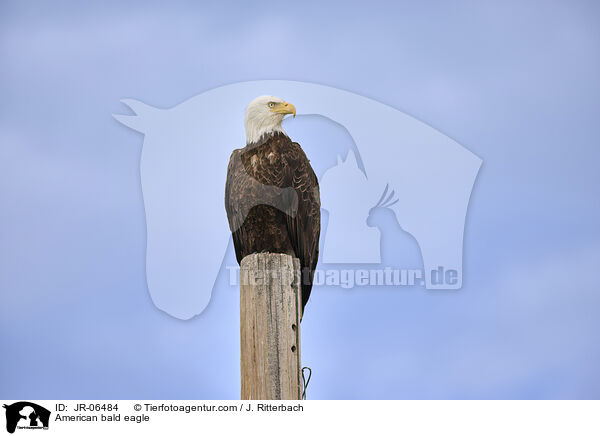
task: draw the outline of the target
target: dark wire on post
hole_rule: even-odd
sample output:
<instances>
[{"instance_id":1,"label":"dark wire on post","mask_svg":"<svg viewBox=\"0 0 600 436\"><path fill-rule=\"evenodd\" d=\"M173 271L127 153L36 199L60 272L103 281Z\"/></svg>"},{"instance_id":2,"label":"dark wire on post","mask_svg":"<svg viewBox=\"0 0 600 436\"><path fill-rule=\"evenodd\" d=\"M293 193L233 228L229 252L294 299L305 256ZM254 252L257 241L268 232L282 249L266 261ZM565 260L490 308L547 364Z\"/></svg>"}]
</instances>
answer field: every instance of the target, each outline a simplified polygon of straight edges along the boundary
<instances>
[{"instance_id":1,"label":"dark wire on post","mask_svg":"<svg viewBox=\"0 0 600 436\"><path fill-rule=\"evenodd\" d=\"M310 367L303 367L302 370L303 387L302 398L304 400L306 400L306 391L312 375L312 371ZM308 370L308 378L305 378L305 370Z\"/></svg>"}]
</instances>

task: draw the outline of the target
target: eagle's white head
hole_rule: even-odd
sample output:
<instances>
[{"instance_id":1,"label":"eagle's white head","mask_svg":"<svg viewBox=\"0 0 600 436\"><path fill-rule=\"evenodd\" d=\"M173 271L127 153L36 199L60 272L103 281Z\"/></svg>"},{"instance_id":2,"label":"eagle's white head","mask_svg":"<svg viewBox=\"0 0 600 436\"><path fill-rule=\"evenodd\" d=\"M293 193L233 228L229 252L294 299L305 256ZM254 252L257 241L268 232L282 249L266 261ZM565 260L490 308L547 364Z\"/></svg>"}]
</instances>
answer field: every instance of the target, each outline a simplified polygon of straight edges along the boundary
<instances>
[{"instance_id":1,"label":"eagle's white head","mask_svg":"<svg viewBox=\"0 0 600 436\"><path fill-rule=\"evenodd\" d=\"M245 119L246 143L249 144L258 142L263 135L273 132L284 132L281 126L282 121L286 114L292 114L295 118L296 112L294 105L274 96L259 96L252 101L246 109Z\"/></svg>"}]
</instances>

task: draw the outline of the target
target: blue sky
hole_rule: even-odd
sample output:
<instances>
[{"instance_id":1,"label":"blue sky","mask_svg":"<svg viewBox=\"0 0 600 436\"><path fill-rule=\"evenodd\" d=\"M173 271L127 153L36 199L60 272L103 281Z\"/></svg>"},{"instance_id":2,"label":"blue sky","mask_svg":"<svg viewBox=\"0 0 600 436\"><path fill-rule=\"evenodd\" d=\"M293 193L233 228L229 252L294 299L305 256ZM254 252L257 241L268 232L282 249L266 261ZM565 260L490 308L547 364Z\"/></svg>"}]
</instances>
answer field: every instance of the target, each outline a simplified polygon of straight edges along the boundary
<instances>
[{"instance_id":1,"label":"blue sky","mask_svg":"<svg viewBox=\"0 0 600 436\"><path fill-rule=\"evenodd\" d=\"M228 273L221 274L207 311L190 321L177 320L154 308L147 291L144 270L146 229L139 171L142 136L118 124L110 114L124 112L120 99L133 96L157 107L170 107L216 86L247 80L280 79L314 82L345 89L400 109L458 141L484 160L472 195L465 229L463 289L449 292L418 289L315 289L302 326L302 361L314 369L308 398L598 398L600 394L599 358L600 298L596 271L600 260L599 146L597 122L600 111L600 9L595 2L491 2L363 3L341 2L240 4L220 2L218 6L190 2L85 4L78 2L8 2L0 6L0 252L0 345L1 349L0 398L237 398L239 394L239 296L225 285Z\"/></svg>"}]
</instances>

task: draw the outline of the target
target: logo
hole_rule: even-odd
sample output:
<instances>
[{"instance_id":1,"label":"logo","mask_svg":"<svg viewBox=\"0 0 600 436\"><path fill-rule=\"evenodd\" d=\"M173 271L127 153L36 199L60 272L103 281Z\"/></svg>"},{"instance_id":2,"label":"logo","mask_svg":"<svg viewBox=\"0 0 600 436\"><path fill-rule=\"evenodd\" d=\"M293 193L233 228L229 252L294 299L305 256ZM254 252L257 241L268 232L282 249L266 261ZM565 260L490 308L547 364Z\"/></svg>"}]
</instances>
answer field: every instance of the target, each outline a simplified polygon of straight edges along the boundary
<instances>
[{"instance_id":1,"label":"logo","mask_svg":"<svg viewBox=\"0 0 600 436\"><path fill-rule=\"evenodd\" d=\"M140 172L147 227L146 276L151 299L158 308L179 319L188 319L202 312L208 304L218 276L228 265L224 259L231 236L223 203L226 173L231 150L245 146L243 123L245 107L256 95L269 94L284 97L296 106L299 115L293 120L284 120L284 127L289 136L307 151L319 180L323 213L319 262L313 283L317 286L343 286L415 285L430 289L458 289L462 287L463 237L470 195L483 160L452 139L400 110L356 94L314 83L268 80L232 84L204 92L170 109L160 109L132 99L122 100L135 114L114 116L120 123L144 135L141 157ZM272 197L273 187L265 187L266 199Z\"/></svg>"},{"instance_id":2,"label":"logo","mask_svg":"<svg viewBox=\"0 0 600 436\"><path fill-rule=\"evenodd\" d=\"M6 430L10 433L14 433L16 429L48 429L50 416L51 412L43 407L31 402L22 401L7 405L2 405L6 410Z\"/></svg>"}]
</instances>

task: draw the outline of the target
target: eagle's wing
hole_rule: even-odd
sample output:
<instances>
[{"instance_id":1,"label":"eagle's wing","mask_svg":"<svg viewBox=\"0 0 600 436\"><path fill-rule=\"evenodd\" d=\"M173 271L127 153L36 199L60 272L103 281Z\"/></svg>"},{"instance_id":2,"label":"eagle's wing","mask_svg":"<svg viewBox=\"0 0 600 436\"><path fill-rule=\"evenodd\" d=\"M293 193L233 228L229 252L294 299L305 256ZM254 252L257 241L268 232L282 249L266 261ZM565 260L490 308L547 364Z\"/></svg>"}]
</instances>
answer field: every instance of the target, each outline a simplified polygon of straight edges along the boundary
<instances>
[{"instance_id":1,"label":"eagle's wing","mask_svg":"<svg viewBox=\"0 0 600 436\"><path fill-rule=\"evenodd\" d=\"M284 171L285 185L293 187L297 195L297 206L296 211L288 211L287 216L287 225L290 239L295 252L300 261L302 272L302 301L303 309L307 302L311 292L314 273L318 259L319 249L320 223L320 200L318 180L304 152L298 143L292 142L284 153L283 157L286 164ZM293 204L289 200L287 204Z\"/></svg>"},{"instance_id":2,"label":"eagle's wing","mask_svg":"<svg viewBox=\"0 0 600 436\"><path fill-rule=\"evenodd\" d=\"M242 208L243 206L237 202L232 201L232 192L240 192L244 184L244 178L248 177L242 164L241 157L241 150L237 149L232 152L228 166L225 193L225 207L232 236L236 255L237 262L241 264L242 256L242 244L244 228L242 224L245 218Z\"/></svg>"},{"instance_id":3,"label":"eagle's wing","mask_svg":"<svg viewBox=\"0 0 600 436\"><path fill-rule=\"evenodd\" d=\"M268 163L267 159L261 158L257 160L258 167L254 174L258 180L247 173L242 158L243 150L236 150L232 153L229 164L225 192L225 206L232 235L238 263L242 260L244 249L244 242L247 238L243 224L249 210L254 206L261 204L267 204L275 207L286 213L286 220L288 235L295 254L300 260L302 272L302 302L304 307L309 298L312 287L312 281L318 258L320 227L320 202L318 180L304 152L297 143L293 143L286 138L281 145L283 165L275 167L268 165L262 167L260 163Z\"/></svg>"}]
</instances>

